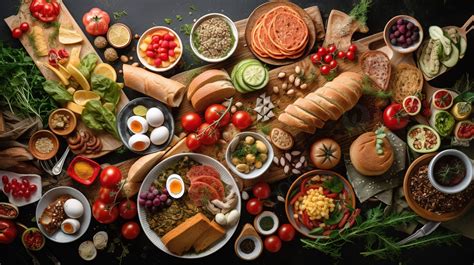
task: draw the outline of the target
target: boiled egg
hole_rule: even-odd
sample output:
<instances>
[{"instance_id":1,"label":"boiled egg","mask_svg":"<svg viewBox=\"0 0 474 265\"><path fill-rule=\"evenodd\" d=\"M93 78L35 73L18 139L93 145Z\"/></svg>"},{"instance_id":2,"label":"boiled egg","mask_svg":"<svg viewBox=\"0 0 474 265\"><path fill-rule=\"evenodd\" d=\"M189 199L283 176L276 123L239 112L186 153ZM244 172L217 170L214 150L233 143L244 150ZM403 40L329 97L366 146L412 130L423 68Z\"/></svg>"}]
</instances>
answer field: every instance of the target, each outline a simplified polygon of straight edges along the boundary
<instances>
[{"instance_id":1,"label":"boiled egg","mask_svg":"<svg viewBox=\"0 0 474 265\"><path fill-rule=\"evenodd\" d=\"M144 117L137 116L131 116L127 121L127 125L129 130L135 134L139 134L147 132L148 128L148 124Z\"/></svg>"},{"instance_id":2,"label":"boiled egg","mask_svg":"<svg viewBox=\"0 0 474 265\"><path fill-rule=\"evenodd\" d=\"M153 129L153 130L150 135L150 139L153 144L156 145L160 145L165 143L168 139L170 134L168 128L164 126L160 126L160 127Z\"/></svg>"},{"instance_id":3,"label":"boiled egg","mask_svg":"<svg viewBox=\"0 0 474 265\"><path fill-rule=\"evenodd\" d=\"M167 179L166 184L166 188L170 196L176 199L177 199L183 196L185 189L184 181L183 181L182 177L176 174L171 174Z\"/></svg>"},{"instance_id":4,"label":"boiled egg","mask_svg":"<svg viewBox=\"0 0 474 265\"><path fill-rule=\"evenodd\" d=\"M148 110L146 114L146 120L148 123L150 125L154 127L158 127L162 125L164 121L164 117L163 112L159 109L155 107L153 107Z\"/></svg>"},{"instance_id":5,"label":"boiled egg","mask_svg":"<svg viewBox=\"0 0 474 265\"><path fill-rule=\"evenodd\" d=\"M64 204L64 211L67 216L71 218L79 218L83 215L84 211L84 207L82 203L79 200L75 199L68 199Z\"/></svg>"},{"instance_id":6,"label":"boiled egg","mask_svg":"<svg viewBox=\"0 0 474 265\"><path fill-rule=\"evenodd\" d=\"M74 219L67 219L63 221L61 225L61 229L64 233L69 234L73 234L80 230L80 223L78 220Z\"/></svg>"},{"instance_id":7,"label":"boiled egg","mask_svg":"<svg viewBox=\"0 0 474 265\"><path fill-rule=\"evenodd\" d=\"M141 151L145 150L149 147L150 143L150 139L147 135L139 134L135 134L130 137L128 142L130 147L133 151Z\"/></svg>"}]
</instances>

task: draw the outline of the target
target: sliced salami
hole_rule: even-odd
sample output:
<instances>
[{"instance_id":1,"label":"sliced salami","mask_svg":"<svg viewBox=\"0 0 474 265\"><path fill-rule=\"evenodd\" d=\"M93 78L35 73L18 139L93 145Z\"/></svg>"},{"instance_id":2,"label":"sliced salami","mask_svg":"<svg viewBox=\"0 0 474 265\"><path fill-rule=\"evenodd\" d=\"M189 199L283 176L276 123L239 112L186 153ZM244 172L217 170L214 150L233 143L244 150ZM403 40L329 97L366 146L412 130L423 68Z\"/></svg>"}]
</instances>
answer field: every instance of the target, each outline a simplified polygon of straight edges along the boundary
<instances>
[{"instance_id":1,"label":"sliced salami","mask_svg":"<svg viewBox=\"0 0 474 265\"><path fill-rule=\"evenodd\" d=\"M207 176L203 175L203 176L196 177L192 179L192 183L197 182L202 182L208 184L212 187L218 192L220 201L221 200L223 200L225 196L225 189L223 184L221 180L216 179L215 177Z\"/></svg>"},{"instance_id":2,"label":"sliced salami","mask_svg":"<svg viewBox=\"0 0 474 265\"><path fill-rule=\"evenodd\" d=\"M195 205L200 206L201 206L208 201L211 201L215 199L219 199L219 193L210 185L206 183L198 181L194 181L191 185L188 191L188 194L191 199Z\"/></svg>"},{"instance_id":3,"label":"sliced salami","mask_svg":"<svg viewBox=\"0 0 474 265\"><path fill-rule=\"evenodd\" d=\"M196 177L203 176L210 176L220 180L220 175L212 166L204 165L197 165L199 166L194 166L187 172L186 176L191 180Z\"/></svg>"}]
</instances>

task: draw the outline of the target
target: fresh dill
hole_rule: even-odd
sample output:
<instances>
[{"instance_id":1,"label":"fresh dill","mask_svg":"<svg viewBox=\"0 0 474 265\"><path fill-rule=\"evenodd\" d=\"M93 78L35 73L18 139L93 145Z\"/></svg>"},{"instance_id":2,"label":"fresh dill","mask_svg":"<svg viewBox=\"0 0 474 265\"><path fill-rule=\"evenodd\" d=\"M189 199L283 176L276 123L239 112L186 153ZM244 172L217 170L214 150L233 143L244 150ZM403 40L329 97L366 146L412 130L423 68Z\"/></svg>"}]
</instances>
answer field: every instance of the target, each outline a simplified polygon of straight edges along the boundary
<instances>
[{"instance_id":1,"label":"fresh dill","mask_svg":"<svg viewBox=\"0 0 474 265\"><path fill-rule=\"evenodd\" d=\"M372 4L372 0L360 0L360 2L354 6L352 10L350 11L349 16L355 19L365 26L366 25L368 12L369 9Z\"/></svg>"}]
</instances>

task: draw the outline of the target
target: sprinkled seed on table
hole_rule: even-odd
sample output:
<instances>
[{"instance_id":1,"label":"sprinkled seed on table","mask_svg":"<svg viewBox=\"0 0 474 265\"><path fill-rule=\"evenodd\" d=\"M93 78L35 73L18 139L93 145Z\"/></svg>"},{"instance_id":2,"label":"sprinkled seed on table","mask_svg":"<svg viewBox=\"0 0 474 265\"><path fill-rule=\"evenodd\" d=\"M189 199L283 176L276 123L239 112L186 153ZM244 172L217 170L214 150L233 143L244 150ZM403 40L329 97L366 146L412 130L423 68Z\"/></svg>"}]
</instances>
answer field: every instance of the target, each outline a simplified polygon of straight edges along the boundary
<instances>
[{"instance_id":1,"label":"sprinkled seed on table","mask_svg":"<svg viewBox=\"0 0 474 265\"><path fill-rule=\"evenodd\" d=\"M294 83L295 79L295 75L293 74L291 75L290 75L288 79L290 83Z\"/></svg>"},{"instance_id":2,"label":"sprinkled seed on table","mask_svg":"<svg viewBox=\"0 0 474 265\"><path fill-rule=\"evenodd\" d=\"M296 87L300 86L301 82L301 80L298 76L295 80L294 84Z\"/></svg>"},{"instance_id":3,"label":"sprinkled seed on table","mask_svg":"<svg viewBox=\"0 0 474 265\"><path fill-rule=\"evenodd\" d=\"M232 106L231 109L231 113L235 113L237 110L238 109L234 106Z\"/></svg>"},{"instance_id":4,"label":"sprinkled seed on table","mask_svg":"<svg viewBox=\"0 0 474 265\"><path fill-rule=\"evenodd\" d=\"M283 78L287 75L286 74L285 72L281 72L278 74L278 78L282 79Z\"/></svg>"},{"instance_id":5,"label":"sprinkled seed on table","mask_svg":"<svg viewBox=\"0 0 474 265\"><path fill-rule=\"evenodd\" d=\"M304 83L300 85L300 89L304 90L305 89L306 89L308 85L305 83Z\"/></svg>"},{"instance_id":6,"label":"sprinkled seed on table","mask_svg":"<svg viewBox=\"0 0 474 265\"><path fill-rule=\"evenodd\" d=\"M285 158L289 161L293 160L292 159L292 157L290 153L285 153Z\"/></svg>"},{"instance_id":7,"label":"sprinkled seed on table","mask_svg":"<svg viewBox=\"0 0 474 265\"><path fill-rule=\"evenodd\" d=\"M296 151L292 151L291 154L293 156L297 156L301 154L301 151L295 150Z\"/></svg>"},{"instance_id":8,"label":"sprinkled seed on table","mask_svg":"<svg viewBox=\"0 0 474 265\"><path fill-rule=\"evenodd\" d=\"M273 156L273 161L278 167L279 163L279 160L276 156L274 158Z\"/></svg>"},{"instance_id":9,"label":"sprinkled seed on table","mask_svg":"<svg viewBox=\"0 0 474 265\"><path fill-rule=\"evenodd\" d=\"M273 89L273 91L275 94L279 93L279 89L278 86L274 86Z\"/></svg>"},{"instance_id":10,"label":"sprinkled seed on table","mask_svg":"<svg viewBox=\"0 0 474 265\"><path fill-rule=\"evenodd\" d=\"M140 35L139 34L135 34L134 37L135 39L139 39L140 37Z\"/></svg>"},{"instance_id":11,"label":"sprinkled seed on table","mask_svg":"<svg viewBox=\"0 0 474 265\"><path fill-rule=\"evenodd\" d=\"M297 169L292 169L292 173L295 174L300 174L301 172Z\"/></svg>"},{"instance_id":12,"label":"sprinkled seed on table","mask_svg":"<svg viewBox=\"0 0 474 265\"><path fill-rule=\"evenodd\" d=\"M288 165L287 164L284 168L284 172L285 174L288 173L290 169Z\"/></svg>"},{"instance_id":13,"label":"sprinkled seed on table","mask_svg":"<svg viewBox=\"0 0 474 265\"><path fill-rule=\"evenodd\" d=\"M296 66L295 68L295 72L296 74L300 74L301 73L301 69L300 66Z\"/></svg>"},{"instance_id":14,"label":"sprinkled seed on table","mask_svg":"<svg viewBox=\"0 0 474 265\"><path fill-rule=\"evenodd\" d=\"M282 84L282 89L285 90L287 89L288 85L286 82Z\"/></svg>"},{"instance_id":15,"label":"sprinkled seed on table","mask_svg":"<svg viewBox=\"0 0 474 265\"><path fill-rule=\"evenodd\" d=\"M126 63L129 61L128 57L125 55L121 55L120 58L121 62Z\"/></svg>"},{"instance_id":16,"label":"sprinkled seed on table","mask_svg":"<svg viewBox=\"0 0 474 265\"><path fill-rule=\"evenodd\" d=\"M243 103L241 102L237 102L236 101L235 106L239 108L243 106Z\"/></svg>"},{"instance_id":17,"label":"sprinkled seed on table","mask_svg":"<svg viewBox=\"0 0 474 265\"><path fill-rule=\"evenodd\" d=\"M287 91L287 95L291 95L294 94L295 90L294 92L294 89L290 89Z\"/></svg>"},{"instance_id":18,"label":"sprinkled seed on table","mask_svg":"<svg viewBox=\"0 0 474 265\"><path fill-rule=\"evenodd\" d=\"M286 161L284 157L282 157L281 156L280 161L281 166L285 166L286 165Z\"/></svg>"}]
</instances>

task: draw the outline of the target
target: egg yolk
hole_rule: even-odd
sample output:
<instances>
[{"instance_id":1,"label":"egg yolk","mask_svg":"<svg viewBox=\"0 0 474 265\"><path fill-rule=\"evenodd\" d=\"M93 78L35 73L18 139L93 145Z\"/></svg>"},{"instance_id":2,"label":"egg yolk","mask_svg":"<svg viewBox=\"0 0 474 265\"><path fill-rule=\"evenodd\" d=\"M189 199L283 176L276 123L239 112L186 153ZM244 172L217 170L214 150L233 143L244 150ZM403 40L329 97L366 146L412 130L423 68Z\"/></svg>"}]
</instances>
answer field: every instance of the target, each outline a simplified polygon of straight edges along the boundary
<instances>
[{"instance_id":1,"label":"egg yolk","mask_svg":"<svg viewBox=\"0 0 474 265\"><path fill-rule=\"evenodd\" d=\"M65 233L73 233L74 229L71 223L64 223L63 228Z\"/></svg>"},{"instance_id":2,"label":"egg yolk","mask_svg":"<svg viewBox=\"0 0 474 265\"><path fill-rule=\"evenodd\" d=\"M139 121L135 120L130 123L130 128L133 132L138 133L140 133L142 131L143 127L141 123Z\"/></svg>"},{"instance_id":3,"label":"egg yolk","mask_svg":"<svg viewBox=\"0 0 474 265\"><path fill-rule=\"evenodd\" d=\"M174 179L176 180L172 180L170 184L170 192L174 194L179 194L182 190L182 186L180 182L181 181Z\"/></svg>"},{"instance_id":4,"label":"egg yolk","mask_svg":"<svg viewBox=\"0 0 474 265\"><path fill-rule=\"evenodd\" d=\"M132 147L134 150L138 150L140 151L145 149L146 148L146 144L142 141L138 141L134 143L133 143Z\"/></svg>"}]
</instances>

